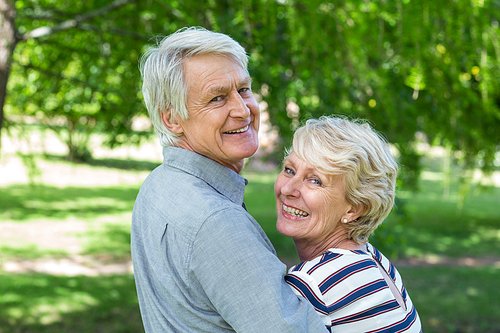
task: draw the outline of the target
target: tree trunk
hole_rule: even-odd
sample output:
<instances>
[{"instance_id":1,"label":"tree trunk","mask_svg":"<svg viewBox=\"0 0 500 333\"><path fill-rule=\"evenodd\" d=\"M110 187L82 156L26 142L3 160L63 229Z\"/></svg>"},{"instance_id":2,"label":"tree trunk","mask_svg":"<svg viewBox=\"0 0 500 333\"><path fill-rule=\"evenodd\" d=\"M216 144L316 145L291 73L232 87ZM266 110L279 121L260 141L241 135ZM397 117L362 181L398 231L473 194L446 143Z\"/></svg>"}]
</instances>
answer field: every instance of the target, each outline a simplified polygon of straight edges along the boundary
<instances>
[{"instance_id":1,"label":"tree trunk","mask_svg":"<svg viewBox=\"0 0 500 333\"><path fill-rule=\"evenodd\" d=\"M0 0L0 147L1 145L1 133L4 117L4 112L3 112L6 96L6 90L8 78L9 77L11 61L13 52L18 41L16 38L15 23L14 25L15 15L14 5L8 0Z\"/></svg>"}]
</instances>

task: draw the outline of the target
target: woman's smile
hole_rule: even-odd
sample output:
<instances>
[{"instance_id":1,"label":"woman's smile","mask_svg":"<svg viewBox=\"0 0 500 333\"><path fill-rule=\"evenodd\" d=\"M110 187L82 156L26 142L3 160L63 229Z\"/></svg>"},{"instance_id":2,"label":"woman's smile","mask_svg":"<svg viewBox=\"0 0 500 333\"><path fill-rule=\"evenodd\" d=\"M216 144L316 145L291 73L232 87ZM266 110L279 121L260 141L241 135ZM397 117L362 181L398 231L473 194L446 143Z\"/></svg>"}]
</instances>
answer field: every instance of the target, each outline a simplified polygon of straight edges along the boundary
<instances>
[{"instance_id":1,"label":"woman's smile","mask_svg":"<svg viewBox=\"0 0 500 333\"><path fill-rule=\"evenodd\" d=\"M299 209L283 204L282 206L283 210L283 213L290 215L294 217L300 217L305 218L303 217L308 217L309 215L308 213Z\"/></svg>"}]
</instances>

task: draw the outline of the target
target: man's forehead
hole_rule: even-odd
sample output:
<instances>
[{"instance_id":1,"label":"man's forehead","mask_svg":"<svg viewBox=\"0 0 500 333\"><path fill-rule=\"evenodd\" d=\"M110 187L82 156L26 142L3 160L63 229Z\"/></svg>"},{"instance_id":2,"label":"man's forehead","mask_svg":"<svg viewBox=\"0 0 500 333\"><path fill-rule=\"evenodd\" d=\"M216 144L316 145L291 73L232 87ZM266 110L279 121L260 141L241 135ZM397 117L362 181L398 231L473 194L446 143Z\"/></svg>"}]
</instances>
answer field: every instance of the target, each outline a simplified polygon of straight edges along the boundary
<instances>
[{"instance_id":1,"label":"man's forehead","mask_svg":"<svg viewBox=\"0 0 500 333\"><path fill-rule=\"evenodd\" d=\"M209 91L207 92L219 93L234 89L236 87L238 87L251 84L252 80L248 75L243 76L245 77L237 78L239 77L228 78L227 80L216 82L212 82L208 84L207 85L204 90Z\"/></svg>"},{"instance_id":2,"label":"man's forehead","mask_svg":"<svg viewBox=\"0 0 500 333\"><path fill-rule=\"evenodd\" d=\"M215 93L235 88L233 86L249 85L252 80L248 73L240 63L229 57L218 55L203 55L187 59L184 65L185 70L184 74L187 82L191 85L197 86L202 91L214 92Z\"/></svg>"}]
</instances>

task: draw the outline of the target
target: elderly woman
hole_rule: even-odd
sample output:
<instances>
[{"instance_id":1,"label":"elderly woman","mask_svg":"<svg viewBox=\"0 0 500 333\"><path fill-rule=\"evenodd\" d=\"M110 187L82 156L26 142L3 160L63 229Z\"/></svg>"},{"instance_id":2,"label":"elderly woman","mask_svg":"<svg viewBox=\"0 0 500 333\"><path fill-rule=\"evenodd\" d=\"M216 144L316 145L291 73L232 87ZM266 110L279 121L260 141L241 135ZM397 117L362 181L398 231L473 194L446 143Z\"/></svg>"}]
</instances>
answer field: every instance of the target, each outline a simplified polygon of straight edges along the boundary
<instances>
[{"instance_id":1,"label":"elderly woman","mask_svg":"<svg viewBox=\"0 0 500 333\"><path fill-rule=\"evenodd\" d=\"M284 168L276 180L275 189L277 208L277 229L281 234L293 238L301 263L291 268L285 278L295 292L310 301L331 332L421 332L421 322L404 286L400 275L390 261L368 242L369 236L388 215L393 207L398 166L391 154L387 142L366 123L359 120L353 121L338 117L323 117L318 120L310 120L295 132L292 149L284 162Z\"/></svg>"}]
</instances>

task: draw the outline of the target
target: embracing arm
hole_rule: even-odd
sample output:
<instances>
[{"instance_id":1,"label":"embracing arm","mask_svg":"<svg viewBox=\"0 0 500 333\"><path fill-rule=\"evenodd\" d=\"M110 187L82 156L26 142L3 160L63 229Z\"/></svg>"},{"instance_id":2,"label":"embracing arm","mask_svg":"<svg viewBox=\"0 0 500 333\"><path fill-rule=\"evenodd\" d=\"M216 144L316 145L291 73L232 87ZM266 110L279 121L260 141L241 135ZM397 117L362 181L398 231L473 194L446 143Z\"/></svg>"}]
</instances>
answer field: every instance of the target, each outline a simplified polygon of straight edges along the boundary
<instances>
[{"instance_id":1,"label":"embracing arm","mask_svg":"<svg viewBox=\"0 0 500 333\"><path fill-rule=\"evenodd\" d=\"M244 213L233 210L220 211L208 220L199 231L194 244L188 272L191 282L203 291L215 309L236 332L280 332L328 332L313 308L308 302L296 296L284 280L286 266L277 258L271 245L260 227Z\"/></svg>"}]
</instances>

